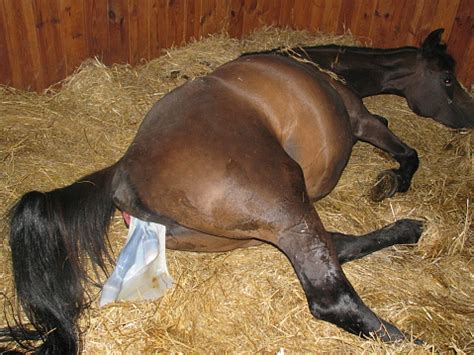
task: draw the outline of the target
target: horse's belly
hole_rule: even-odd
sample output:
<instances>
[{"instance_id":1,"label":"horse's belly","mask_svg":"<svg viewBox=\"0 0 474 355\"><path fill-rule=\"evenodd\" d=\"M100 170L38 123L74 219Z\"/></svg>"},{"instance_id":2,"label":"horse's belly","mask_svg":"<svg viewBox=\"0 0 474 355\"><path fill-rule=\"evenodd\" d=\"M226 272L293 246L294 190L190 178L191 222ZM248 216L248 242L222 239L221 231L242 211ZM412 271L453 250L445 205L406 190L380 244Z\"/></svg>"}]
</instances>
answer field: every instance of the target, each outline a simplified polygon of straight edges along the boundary
<instances>
[{"instance_id":1,"label":"horse's belly","mask_svg":"<svg viewBox=\"0 0 474 355\"><path fill-rule=\"evenodd\" d=\"M324 107L310 115L299 115L299 122L291 132L283 139L282 144L287 154L300 165L303 171L308 195L314 201L327 195L336 185L349 159L354 143L354 139L347 114L342 107Z\"/></svg>"},{"instance_id":2,"label":"horse's belly","mask_svg":"<svg viewBox=\"0 0 474 355\"><path fill-rule=\"evenodd\" d=\"M351 150L345 142L338 150L337 147L330 147L331 151L322 150L320 153L315 155L313 164L302 168L305 175L305 182L309 197L314 200L321 199L332 191L338 182L349 159ZM350 137L347 141L350 142Z\"/></svg>"},{"instance_id":3,"label":"horse's belly","mask_svg":"<svg viewBox=\"0 0 474 355\"><path fill-rule=\"evenodd\" d=\"M320 165L316 168L312 170L308 179L305 179L308 193L309 197L313 200L318 200L322 198L328 194L333 190L340 178L349 158L349 154L345 154L335 158L337 162L336 164L332 164L331 168L326 168L322 165Z\"/></svg>"}]
</instances>

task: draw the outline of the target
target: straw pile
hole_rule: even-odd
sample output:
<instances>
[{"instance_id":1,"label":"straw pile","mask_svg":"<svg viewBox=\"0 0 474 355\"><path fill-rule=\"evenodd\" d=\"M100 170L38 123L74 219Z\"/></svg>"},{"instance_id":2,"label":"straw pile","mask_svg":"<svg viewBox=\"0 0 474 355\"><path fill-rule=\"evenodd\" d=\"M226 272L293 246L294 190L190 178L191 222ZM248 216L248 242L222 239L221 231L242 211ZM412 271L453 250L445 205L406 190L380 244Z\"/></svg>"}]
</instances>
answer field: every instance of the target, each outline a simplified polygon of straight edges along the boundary
<instances>
[{"instance_id":1,"label":"straw pile","mask_svg":"<svg viewBox=\"0 0 474 355\"><path fill-rule=\"evenodd\" d=\"M337 188L316 206L327 228L353 234L365 233L401 218L420 218L426 221L425 231L418 246L397 246L345 265L344 270L364 301L381 316L426 341L427 345L420 347L410 343L389 345L363 340L327 323L315 320L309 313L303 292L286 257L268 245L225 253L205 254L169 251L168 263L176 284L163 299L153 302L123 302L100 309L95 304L83 318L86 353L184 352L189 353L216 352L387 352L454 351L469 353L474 351L474 283L472 201L474 187L472 154L473 133L450 130L430 120L419 118L409 110L403 99L388 96L367 99L366 103L372 111L388 118L393 131L418 150L421 164L409 192L379 203L371 202L366 195L379 171L396 165L387 156L369 145L358 143L347 168ZM5 87L0 87L0 202L2 218L0 225L0 288L8 296L12 296L12 280L5 214L9 206L25 192L33 189L48 190L71 183L82 175L113 163L129 145L143 116L155 101L186 80L206 73L246 51L269 49L274 47L332 43L355 44L350 34L338 37L275 29L263 29L241 41L218 35L167 52L160 58L135 68L127 66L106 67L97 60L86 60L77 72L62 83L42 94L24 92ZM111 228L111 239L117 255L127 233L118 214Z\"/></svg>"}]
</instances>

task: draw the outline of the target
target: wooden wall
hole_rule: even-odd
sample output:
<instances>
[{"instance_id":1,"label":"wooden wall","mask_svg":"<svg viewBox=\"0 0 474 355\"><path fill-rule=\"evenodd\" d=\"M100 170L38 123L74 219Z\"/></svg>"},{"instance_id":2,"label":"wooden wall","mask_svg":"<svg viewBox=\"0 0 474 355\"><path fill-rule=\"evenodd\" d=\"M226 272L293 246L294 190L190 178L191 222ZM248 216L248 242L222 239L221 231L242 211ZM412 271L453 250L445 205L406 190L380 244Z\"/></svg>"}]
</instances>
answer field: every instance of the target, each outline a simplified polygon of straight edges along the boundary
<instances>
[{"instance_id":1,"label":"wooden wall","mask_svg":"<svg viewBox=\"0 0 474 355\"><path fill-rule=\"evenodd\" d=\"M391 47L406 45L417 45L432 30L443 26L446 30L444 38L458 63L458 76L466 86L474 84L474 72L471 68L474 61L474 0L0 0L0 83L11 85L18 88L40 90L62 79L73 71L85 58L99 56L106 64L127 62L133 64L159 56L163 48L181 44L193 37L197 38L223 30L229 32L231 36L240 37L263 25L288 26L293 28L338 33L348 30L372 46Z\"/></svg>"}]
</instances>

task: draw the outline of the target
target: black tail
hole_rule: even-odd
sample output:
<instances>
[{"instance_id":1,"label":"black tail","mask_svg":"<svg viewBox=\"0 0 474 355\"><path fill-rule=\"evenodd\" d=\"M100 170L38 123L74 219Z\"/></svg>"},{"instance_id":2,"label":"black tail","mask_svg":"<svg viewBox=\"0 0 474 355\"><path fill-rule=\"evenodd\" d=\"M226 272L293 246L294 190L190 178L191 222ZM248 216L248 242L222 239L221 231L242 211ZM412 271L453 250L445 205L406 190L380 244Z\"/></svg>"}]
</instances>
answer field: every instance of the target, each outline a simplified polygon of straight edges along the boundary
<instances>
[{"instance_id":1,"label":"black tail","mask_svg":"<svg viewBox=\"0 0 474 355\"><path fill-rule=\"evenodd\" d=\"M34 191L25 194L10 212L11 223L10 238L15 285L18 299L31 323L44 342L40 347L33 349L40 353L52 353L56 354L76 353L81 349L80 332L77 323L78 317L87 304L83 282L87 277L87 266L90 258L95 268L99 267L105 271L105 259L109 257L106 233L115 209L112 199L111 182L116 168L110 167L81 179L69 186L44 193ZM32 330L22 333L17 331L13 338L18 342L27 339Z\"/></svg>"}]
</instances>

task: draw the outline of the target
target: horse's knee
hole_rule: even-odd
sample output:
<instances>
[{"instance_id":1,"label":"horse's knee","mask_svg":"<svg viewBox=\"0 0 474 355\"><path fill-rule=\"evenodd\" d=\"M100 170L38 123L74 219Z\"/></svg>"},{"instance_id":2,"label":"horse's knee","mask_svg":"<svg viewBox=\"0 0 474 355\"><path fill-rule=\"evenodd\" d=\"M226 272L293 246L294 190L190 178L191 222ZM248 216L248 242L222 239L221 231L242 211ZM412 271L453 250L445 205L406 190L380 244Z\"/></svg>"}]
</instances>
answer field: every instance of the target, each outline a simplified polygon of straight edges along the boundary
<instances>
[{"instance_id":1,"label":"horse's knee","mask_svg":"<svg viewBox=\"0 0 474 355\"><path fill-rule=\"evenodd\" d=\"M408 170L411 173L413 173L418 169L419 165L419 159L418 154L416 150L408 146L406 148L406 152L405 152L399 156L400 165L400 169Z\"/></svg>"}]
</instances>

